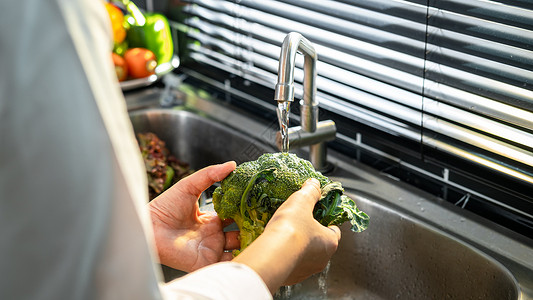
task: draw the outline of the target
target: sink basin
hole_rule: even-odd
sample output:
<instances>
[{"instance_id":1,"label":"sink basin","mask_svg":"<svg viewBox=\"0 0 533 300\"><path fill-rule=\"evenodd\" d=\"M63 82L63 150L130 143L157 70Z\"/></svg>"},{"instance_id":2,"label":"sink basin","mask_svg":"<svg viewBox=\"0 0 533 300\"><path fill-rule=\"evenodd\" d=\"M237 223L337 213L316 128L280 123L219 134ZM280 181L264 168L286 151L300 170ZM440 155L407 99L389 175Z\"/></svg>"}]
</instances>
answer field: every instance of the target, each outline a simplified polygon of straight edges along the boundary
<instances>
[{"instance_id":1,"label":"sink basin","mask_svg":"<svg viewBox=\"0 0 533 300\"><path fill-rule=\"evenodd\" d=\"M165 142L170 152L179 159L190 164L191 168L197 170L206 166L233 160L239 163L255 159L263 153L275 151L273 147L267 146L251 137L223 125L216 121L187 110L169 109L150 109L131 112L130 117L135 133L153 132Z\"/></svg>"},{"instance_id":2,"label":"sink basin","mask_svg":"<svg viewBox=\"0 0 533 300\"><path fill-rule=\"evenodd\" d=\"M277 299L518 299L517 283L509 271L493 259L438 230L420 222L386 205L382 201L363 192L347 189L346 194L356 201L357 205L371 217L370 227L362 233L352 233L347 225L341 226L342 238L338 249L330 262L329 268L305 281L289 288L283 288L277 295Z\"/></svg>"},{"instance_id":3,"label":"sink basin","mask_svg":"<svg viewBox=\"0 0 533 300\"><path fill-rule=\"evenodd\" d=\"M352 233L347 225L342 227L342 238L338 249L326 270L294 286L281 288L274 299L533 299L533 250L531 240L516 238L513 232L500 228L486 220L480 220L468 212L383 176L369 168L335 153L330 152L330 162L336 166L332 174L326 174L342 182L348 195L371 217L369 228L361 233ZM212 164L233 160L240 162L256 159L262 153L274 151L272 129L227 107L209 101L194 99L194 108L168 109L147 109L130 112L131 119L135 132L153 132L166 142L169 149L178 159L188 162L194 170ZM164 267L165 279L170 280L185 273Z\"/></svg>"}]
</instances>

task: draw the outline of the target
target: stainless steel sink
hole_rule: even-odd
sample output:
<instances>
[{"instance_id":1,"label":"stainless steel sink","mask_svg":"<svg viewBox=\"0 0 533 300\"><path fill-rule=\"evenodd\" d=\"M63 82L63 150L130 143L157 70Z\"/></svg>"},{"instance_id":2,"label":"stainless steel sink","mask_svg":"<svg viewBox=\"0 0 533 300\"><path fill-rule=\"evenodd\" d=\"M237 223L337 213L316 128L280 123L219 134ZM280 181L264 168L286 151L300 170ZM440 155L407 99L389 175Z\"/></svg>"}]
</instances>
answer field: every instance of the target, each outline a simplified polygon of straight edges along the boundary
<instances>
[{"instance_id":1,"label":"stainless steel sink","mask_svg":"<svg viewBox=\"0 0 533 300\"><path fill-rule=\"evenodd\" d=\"M289 289L285 288L279 293L279 299L518 299L517 283L511 273L494 259L450 236L399 211L365 192L351 190L346 193L354 199L360 208L371 216L371 225L366 231L357 234L351 233L348 226L342 226L342 239L337 252L331 260L329 269Z\"/></svg>"},{"instance_id":2,"label":"stainless steel sink","mask_svg":"<svg viewBox=\"0 0 533 300\"><path fill-rule=\"evenodd\" d=\"M297 285L281 288L275 299L533 299L533 240L523 237L432 196L386 177L363 165L330 151L330 161L335 167L334 171L327 175L341 181L346 188L346 192L371 218L369 229L362 233L352 233L346 225L342 227L342 239L338 250L326 270ZM144 109L131 112L131 119L136 132L150 131L159 135L167 144L172 153L196 169L212 164L232 160L241 162L257 158L261 153L276 151L273 146L276 127L260 123L231 107L221 105L214 100L195 98L178 109ZM166 268L165 272L167 281L183 274ZM304 157L306 152L297 152Z\"/></svg>"},{"instance_id":3,"label":"stainless steel sink","mask_svg":"<svg viewBox=\"0 0 533 300\"><path fill-rule=\"evenodd\" d=\"M197 170L206 166L233 160L240 162L256 159L262 153L275 151L274 148L259 142L253 138L223 125L219 122L186 110L174 109L156 109L131 112L130 117L136 133L153 132L165 142L171 153L184 162L188 162L193 169Z\"/></svg>"}]
</instances>

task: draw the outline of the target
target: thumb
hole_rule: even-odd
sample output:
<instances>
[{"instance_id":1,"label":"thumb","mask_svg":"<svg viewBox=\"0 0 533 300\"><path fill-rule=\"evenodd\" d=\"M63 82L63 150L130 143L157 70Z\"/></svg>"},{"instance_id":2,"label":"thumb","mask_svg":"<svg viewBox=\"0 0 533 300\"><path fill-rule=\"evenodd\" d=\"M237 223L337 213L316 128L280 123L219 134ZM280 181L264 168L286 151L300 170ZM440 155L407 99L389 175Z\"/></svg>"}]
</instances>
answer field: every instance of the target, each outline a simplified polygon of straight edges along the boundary
<instances>
[{"instance_id":1,"label":"thumb","mask_svg":"<svg viewBox=\"0 0 533 300\"><path fill-rule=\"evenodd\" d=\"M236 164L233 160L225 163L206 167L184 178L176 185L179 189L188 194L195 195L199 195L213 184L224 179L226 177L236 168Z\"/></svg>"},{"instance_id":2,"label":"thumb","mask_svg":"<svg viewBox=\"0 0 533 300\"><path fill-rule=\"evenodd\" d=\"M320 184L318 180L314 178L310 178L305 181L300 190L294 193L288 198L286 202L288 202L292 205L298 205L301 209L308 210L312 211L315 205L319 200L321 196Z\"/></svg>"},{"instance_id":3,"label":"thumb","mask_svg":"<svg viewBox=\"0 0 533 300\"><path fill-rule=\"evenodd\" d=\"M339 227L335 225L332 225L328 226L328 229L332 230L335 234L337 238L338 241L340 241L341 237L341 231Z\"/></svg>"}]
</instances>

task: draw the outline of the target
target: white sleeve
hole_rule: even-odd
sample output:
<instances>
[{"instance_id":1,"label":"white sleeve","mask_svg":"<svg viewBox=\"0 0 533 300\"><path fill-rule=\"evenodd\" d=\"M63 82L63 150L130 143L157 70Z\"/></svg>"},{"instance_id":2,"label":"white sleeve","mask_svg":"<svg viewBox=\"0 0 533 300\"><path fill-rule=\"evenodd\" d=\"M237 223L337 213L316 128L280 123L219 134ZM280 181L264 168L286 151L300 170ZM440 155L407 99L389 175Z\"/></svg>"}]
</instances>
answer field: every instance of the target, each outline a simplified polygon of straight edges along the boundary
<instances>
[{"instance_id":1,"label":"white sleeve","mask_svg":"<svg viewBox=\"0 0 533 300\"><path fill-rule=\"evenodd\" d=\"M61 0L49 1L19 0L15 1L0 1L0 19L3 24L17 24L16 31L0 25L0 204L0 269L3 275L0 279L0 299L161 299L158 281L160 273L155 262L148 214L144 208L148 196L145 172L121 91L116 81L110 54L112 45L110 23L102 1L86 0Z\"/></svg>"},{"instance_id":2,"label":"white sleeve","mask_svg":"<svg viewBox=\"0 0 533 300\"><path fill-rule=\"evenodd\" d=\"M229 262L225 262L208 266L161 286L163 294L165 300L184 299L204 299L229 300L252 299L273 299L266 285L256 272L247 266L239 263Z\"/></svg>"},{"instance_id":3,"label":"white sleeve","mask_svg":"<svg viewBox=\"0 0 533 300\"><path fill-rule=\"evenodd\" d=\"M180 289L185 295L198 291L200 296L206 289L202 284L207 282L211 287L205 296L216 298L238 299L245 294L236 288L237 282L250 282L250 291L268 296L260 278L250 270L234 264L214 265L161 288L162 276L157 263L150 219L145 206L148 196L145 171L122 94L117 83L110 55L112 45L109 21L101 0L60 0L50 1L19 0L0 2L0 23L18 25L14 28L0 25L0 201L0 271L0 299L161 299L163 293L178 297Z\"/></svg>"}]
</instances>

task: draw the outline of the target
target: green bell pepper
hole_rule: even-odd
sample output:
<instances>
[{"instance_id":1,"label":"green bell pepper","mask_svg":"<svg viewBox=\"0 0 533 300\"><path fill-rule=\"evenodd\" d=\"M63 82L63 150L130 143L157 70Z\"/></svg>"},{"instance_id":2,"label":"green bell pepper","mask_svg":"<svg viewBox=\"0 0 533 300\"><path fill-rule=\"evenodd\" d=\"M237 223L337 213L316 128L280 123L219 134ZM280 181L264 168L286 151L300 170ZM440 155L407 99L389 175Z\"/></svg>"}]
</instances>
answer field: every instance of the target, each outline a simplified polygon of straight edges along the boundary
<instances>
[{"instance_id":1,"label":"green bell pepper","mask_svg":"<svg viewBox=\"0 0 533 300\"><path fill-rule=\"evenodd\" d=\"M129 48L140 47L145 48L153 52L157 59L158 64L170 62L174 54L172 35L168 21L164 15L157 13L142 13L134 3L129 0L121 0L122 3L126 8L129 13L125 18L128 28L126 39Z\"/></svg>"}]
</instances>

